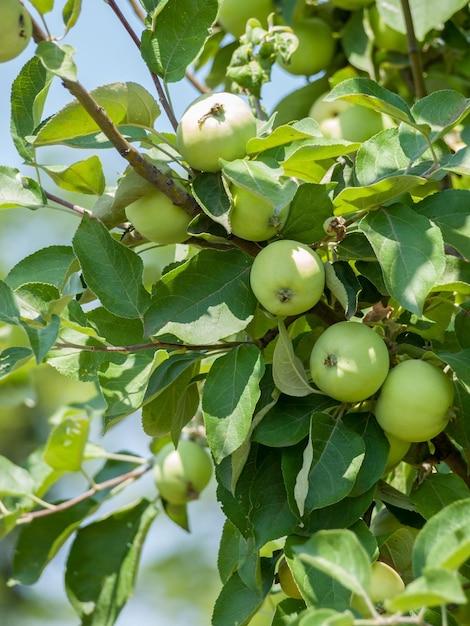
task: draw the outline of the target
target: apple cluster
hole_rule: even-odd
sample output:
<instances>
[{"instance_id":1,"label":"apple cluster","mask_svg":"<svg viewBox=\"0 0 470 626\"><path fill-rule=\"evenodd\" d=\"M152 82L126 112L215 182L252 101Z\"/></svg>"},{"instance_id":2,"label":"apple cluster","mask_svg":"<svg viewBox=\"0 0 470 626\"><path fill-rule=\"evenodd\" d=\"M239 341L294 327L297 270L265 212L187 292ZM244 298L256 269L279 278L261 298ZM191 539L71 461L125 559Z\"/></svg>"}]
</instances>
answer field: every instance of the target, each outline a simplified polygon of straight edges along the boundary
<instances>
[{"instance_id":1,"label":"apple cluster","mask_svg":"<svg viewBox=\"0 0 470 626\"><path fill-rule=\"evenodd\" d=\"M21 3L17 0L0 0L0 13L1 17L0 26L0 62L10 61L20 55L27 46L32 36L32 21L30 15Z\"/></svg>"}]
</instances>

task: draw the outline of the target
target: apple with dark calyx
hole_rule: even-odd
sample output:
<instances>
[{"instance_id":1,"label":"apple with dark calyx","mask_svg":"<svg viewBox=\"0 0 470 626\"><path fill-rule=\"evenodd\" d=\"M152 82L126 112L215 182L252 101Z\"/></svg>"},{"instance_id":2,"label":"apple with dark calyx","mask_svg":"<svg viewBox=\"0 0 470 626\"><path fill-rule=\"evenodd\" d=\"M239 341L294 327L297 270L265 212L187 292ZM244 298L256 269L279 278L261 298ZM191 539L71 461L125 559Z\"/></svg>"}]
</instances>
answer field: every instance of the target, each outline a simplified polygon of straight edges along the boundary
<instances>
[{"instance_id":1,"label":"apple with dark calyx","mask_svg":"<svg viewBox=\"0 0 470 626\"><path fill-rule=\"evenodd\" d=\"M227 92L204 94L195 100L185 111L177 127L176 142L177 149L191 168L202 171L215 172L221 169L220 158L229 161L245 157L247 141L254 137L257 131L257 122L248 104L240 96Z\"/></svg>"},{"instance_id":2,"label":"apple with dark calyx","mask_svg":"<svg viewBox=\"0 0 470 626\"><path fill-rule=\"evenodd\" d=\"M308 246L292 240L278 240L269 244L258 253L253 262L250 274L250 282L254 295L263 307L273 315L287 316L300 314L312 308L321 298L325 283L325 272L323 264L317 253Z\"/></svg>"},{"instance_id":3,"label":"apple with dark calyx","mask_svg":"<svg viewBox=\"0 0 470 626\"><path fill-rule=\"evenodd\" d=\"M141 235L151 241L162 244L169 244L182 243L190 237L186 230L192 218L182 208L176 205L161 191L155 189L128 205L125 209L127 218Z\"/></svg>"},{"instance_id":4,"label":"apple with dark calyx","mask_svg":"<svg viewBox=\"0 0 470 626\"><path fill-rule=\"evenodd\" d=\"M267 27L267 19L270 13L274 11L273 0L222 0L217 16L217 20L225 31L237 38L245 33L247 20L251 18L255 18L261 23L263 27Z\"/></svg>"},{"instance_id":5,"label":"apple with dark calyx","mask_svg":"<svg viewBox=\"0 0 470 626\"><path fill-rule=\"evenodd\" d=\"M450 415L449 410L453 402L454 393L452 381L440 368L426 361L415 359L409 359L401 362L391 369L381 389L374 411L377 421L384 431L404 441L413 442L421 442L430 440L445 429Z\"/></svg>"},{"instance_id":6,"label":"apple with dark calyx","mask_svg":"<svg viewBox=\"0 0 470 626\"><path fill-rule=\"evenodd\" d=\"M291 56L289 62L285 62L279 55L278 60L281 67L287 72L294 75L305 76L310 76L318 73L326 69L333 60L336 48L336 43L331 26L325 20L315 17L296 22L292 26L293 34L298 38L298 46Z\"/></svg>"},{"instance_id":7,"label":"apple with dark calyx","mask_svg":"<svg viewBox=\"0 0 470 626\"><path fill-rule=\"evenodd\" d=\"M230 187L230 192L232 196L232 207L230 215L230 221L233 234L246 240L253 241L263 241L271 239L279 233L287 220L290 205L285 206L280 211L275 211L273 205L267 200L242 187L232 184Z\"/></svg>"},{"instance_id":8,"label":"apple with dark calyx","mask_svg":"<svg viewBox=\"0 0 470 626\"><path fill-rule=\"evenodd\" d=\"M32 36L32 21L28 12L22 4L17 0L1 0L0 5L0 12L1 16L0 27L0 62L5 62L13 59L20 55L27 46Z\"/></svg>"},{"instance_id":9,"label":"apple with dark calyx","mask_svg":"<svg viewBox=\"0 0 470 626\"><path fill-rule=\"evenodd\" d=\"M377 392L385 380L389 370L389 356L387 348L382 338L371 328L359 322L346 321L334 324L326 329L315 342L310 356L310 368L312 380L319 389L331 397L342 402L357 402L365 400Z\"/></svg>"},{"instance_id":10,"label":"apple with dark calyx","mask_svg":"<svg viewBox=\"0 0 470 626\"><path fill-rule=\"evenodd\" d=\"M211 458L199 444L191 440L180 440L176 450L172 442L165 444L155 457L153 472L154 481L161 497L168 502L174 505L182 505L198 498L200 494L208 484L212 476L213 468Z\"/></svg>"}]
</instances>

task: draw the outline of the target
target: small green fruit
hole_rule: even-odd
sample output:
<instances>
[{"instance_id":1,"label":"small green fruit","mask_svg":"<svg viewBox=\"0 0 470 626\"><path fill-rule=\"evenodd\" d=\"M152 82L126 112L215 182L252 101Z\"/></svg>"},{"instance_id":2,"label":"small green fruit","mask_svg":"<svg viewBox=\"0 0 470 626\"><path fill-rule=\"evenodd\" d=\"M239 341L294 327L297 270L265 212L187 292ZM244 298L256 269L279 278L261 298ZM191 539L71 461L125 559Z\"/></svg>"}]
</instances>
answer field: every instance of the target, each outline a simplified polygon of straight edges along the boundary
<instances>
[{"instance_id":1,"label":"small green fruit","mask_svg":"<svg viewBox=\"0 0 470 626\"><path fill-rule=\"evenodd\" d=\"M155 189L140 198L127 206L125 210L127 218L141 235L151 241L162 244L170 244L181 243L189 238L187 228L191 220L190 216L180 207L173 204L167 196L157 189Z\"/></svg>"},{"instance_id":2,"label":"small green fruit","mask_svg":"<svg viewBox=\"0 0 470 626\"><path fill-rule=\"evenodd\" d=\"M294 75L307 76L316 74L327 68L333 60L336 47L336 40L333 35L333 31L327 22L319 18L314 17L295 23L292 27L293 34L298 38L298 46L291 56L289 63L284 62L279 56L278 61L280 65L286 72Z\"/></svg>"},{"instance_id":3,"label":"small green fruit","mask_svg":"<svg viewBox=\"0 0 470 626\"><path fill-rule=\"evenodd\" d=\"M325 283L325 272L323 264L317 253L307 246L296 241L288 240L278 240L269 244L261 250L255 258L250 273L250 282L254 295L263 307L272 314L284 316L301 314L311 308L318 302L322 295Z\"/></svg>"},{"instance_id":4,"label":"small green fruit","mask_svg":"<svg viewBox=\"0 0 470 626\"><path fill-rule=\"evenodd\" d=\"M267 27L267 18L274 9L272 0L222 0L217 17L217 20L226 32L238 38L245 33L247 20L253 17L262 23L262 27Z\"/></svg>"},{"instance_id":5,"label":"small green fruit","mask_svg":"<svg viewBox=\"0 0 470 626\"><path fill-rule=\"evenodd\" d=\"M289 211L289 205L285 206L279 211L275 213L273 205L264 198L258 196L243 188L232 184L230 189L233 203L230 217L230 221L233 234L248 241L263 241L271 239L280 232L287 219Z\"/></svg>"},{"instance_id":6,"label":"small green fruit","mask_svg":"<svg viewBox=\"0 0 470 626\"><path fill-rule=\"evenodd\" d=\"M295 599L303 599L303 598L294 579L291 571L285 558L283 556L279 564L278 573L278 577L281 588L284 593L288 596Z\"/></svg>"},{"instance_id":7,"label":"small green fruit","mask_svg":"<svg viewBox=\"0 0 470 626\"><path fill-rule=\"evenodd\" d=\"M167 444L156 454L153 473L155 483L161 497L171 504L181 505L198 498L203 489L207 486L212 476L213 466L210 457L200 445L190 440L180 440L176 450L171 442Z\"/></svg>"},{"instance_id":8,"label":"small green fruit","mask_svg":"<svg viewBox=\"0 0 470 626\"><path fill-rule=\"evenodd\" d=\"M381 389L375 408L375 415L378 422L385 432L404 441L413 442L421 442L430 440L441 432L446 426L449 418L448 411L452 404L454 394L452 382L442 370L429 362L416 359L411 359L400 363L391 370Z\"/></svg>"},{"instance_id":9,"label":"small green fruit","mask_svg":"<svg viewBox=\"0 0 470 626\"><path fill-rule=\"evenodd\" d=\"M1 17L0 28L0 62L6 62L18 56L27 47L32 35L32 21L30 15L21 3L16 0L1 0L0 5L0 13Z\"/></svg>"},{"instance_id":10,"label":"small green fruit","mask_svg":"<svg viewBox=\"0 0 470 626\"><path fill-rule=\"evenodd\" d=\"M377 560L372 566L371 581L368 593L373 604L382 604L385 600L389 600L395 597L405 589L405 584L397 572L391 567L385 563ZM353 594L351 601L351 608L355 609L365 617L369 617L372 615L362 597Z\"/></svg>"}]
</instances>

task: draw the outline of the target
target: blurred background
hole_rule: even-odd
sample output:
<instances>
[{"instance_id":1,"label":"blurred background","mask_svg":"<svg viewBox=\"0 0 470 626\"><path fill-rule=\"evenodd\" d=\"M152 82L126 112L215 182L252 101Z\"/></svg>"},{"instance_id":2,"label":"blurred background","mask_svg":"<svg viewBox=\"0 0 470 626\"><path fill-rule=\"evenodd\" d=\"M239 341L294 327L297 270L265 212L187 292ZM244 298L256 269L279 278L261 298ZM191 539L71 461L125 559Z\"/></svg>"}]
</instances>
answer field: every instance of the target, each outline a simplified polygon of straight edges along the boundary
<instances>
[{"instance_id":1,"label":"blurred background","mask_svg":"<svg viewBox=\"0 0 470 626\"><path fill-rule=\"evenodd\" d=\"M224 518L217 503L214 480L200 500L189 505L190 534L176 526L162 513L154 523L145 543L134 595L119 617L117 626L139 623L157 626L178 625L207 626L220 586L216 565L218 546ZM19 464L48 434L48 418L64 403L82 400L95 394L92 385L66 380L45 364L39 368L23 369L0 384L0 454ZM79 70L79 79L87 89L118 81L135 81L155 94L154 86L136 48L105 1L83 0L81 18L63 42L76 48L75 60ZM70 544L66 544L44 572L39 582L31 587L6 587L15 538L13 534L0 542L0 623L4 626L76 626L79 620L67 602L63 584L64 564ZM76 215L53 209L32 210L22 209L3 209L0 213L0 279L24 256L49 245L70 243L78 222ZM23 175L35 178L37 172L23 164L10 139L10 89L13 81L35 49L33 41L18 58L0 65L0 165L18 168ZM149 438L145 436L140 426L140 415L132 415L113 428L102 438L99 423L95 424L95 441L112 452L125 448L137 454L148 455ZM276 69L271 83L265 87L263 104L270 112L280 97L305 82ZM54 164L73 163L90 154L68 148L41 148L38 157L41 163ZM108 507L113 509L143 496L153 498L156 493L150 476L146 476L125 491ZM189 82L170 85L170 93L177 119L198 93ZM126 164L118 154L111 150L99 152L109 187L113 186ZM55 113L72 98L56 78L47 99L44 117ZM46 18L50 32L61 37L60 7ZM138 34L141 30L140 22L124 0L119 4ZM48 190L73 202L73 196L55 188L51 181L43 179ZM0 350L10 342L11 329L0 327ZM170 131L171 127L163 115L156 123L159 131ZM109 511L105 504L99 511L100 516ZM85 206L84 197L80 195L79 204ZM92 208L92 196L87 208Z\"/></svg>"}]
</instances>

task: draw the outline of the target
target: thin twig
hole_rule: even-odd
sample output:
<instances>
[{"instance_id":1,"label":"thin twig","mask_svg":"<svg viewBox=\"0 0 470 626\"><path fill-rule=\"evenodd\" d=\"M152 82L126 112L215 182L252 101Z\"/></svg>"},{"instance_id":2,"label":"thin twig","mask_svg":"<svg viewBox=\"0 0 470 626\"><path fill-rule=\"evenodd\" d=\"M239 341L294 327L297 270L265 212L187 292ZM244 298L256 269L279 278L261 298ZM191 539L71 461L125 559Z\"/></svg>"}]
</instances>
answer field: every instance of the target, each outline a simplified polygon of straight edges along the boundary
<instances>
[{"instance_id":1,"label":"thin twig","mask_svg":"<svg viewBox=\"0 0 470 626\"><path fill-rule=\"evenodd\" d=\"M61 349L75 349L87 352L114 352L127 354L150 349L156 350L159 349L168 349L196 351L209 351L224 350L244 345L254 343L249 341L241 341L239 342L229 342L213 344L190 345L173 343L157 342L151 342L143 344L139 344L123 346L84 345L66 342L55 342L54 347Z\"/></svg>"},{"instance_id":2,"label":"thin twig","mask_svg":"<svg viewBox=\"0 0 470 626\"><path fill-rule=\"evenodd\" d=\"M156 88L160 102L174 130L176 131L178 124L178 122L167 98L158 76L154 74L154 72L150 71L151 76ZM131 37L136 46L140 51L141 45L140 40L130 25L128 21L114 0L104 0L114 12L125 29Z\"/></svg>"},{"instance_id":3,"label":"thin twig","mask_svg":"<svg viewBox=\"0 0 470 626\"><path fill-rule=\"evenodd\" d=\"M49 192L43 191L48 199L60 205L65 207L82 216L85 214L93 218L95 217L91 211L85 208L75 204L69 202Z\"/></svg>"},{"instance_id":4,"label":"thin twig","mask_svg":"<svg viewBox=\"0 0 470 626\"><path fill-rule=\"evenodd\" d=\"M150 463L138 467L126 473L108 480L101 483L95 483L95 485L81 494L75 497L56 505L50 505L54 508L47 508L23 514L18 521L19 524L28 523L37 518L53 514L67 509L89 498L98 493L107 489L124 483L128 481L134 481L149 470L151 467Z\"/></svg>"},{"instance_id":5,"label":"thin twig","mask_svg":"<svg viewBox=\"0 0 470 626\"><path fill-rule=\"evenodd\" d=\"M419 99L423 98L427 92L424 80L420 51L416 38L409 0L401 0L401 4L406 28L408 47L408 53L410 58L411 70L413 78L416 99Z\"/></svg>"}]
</instances>

